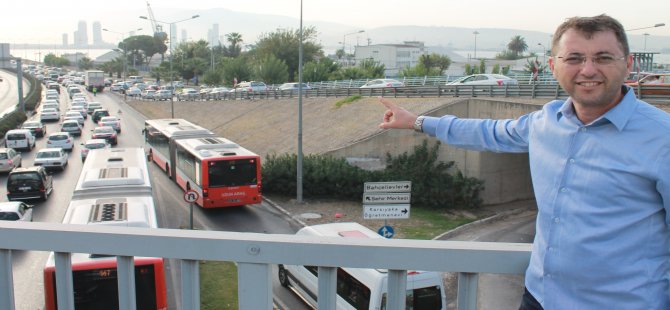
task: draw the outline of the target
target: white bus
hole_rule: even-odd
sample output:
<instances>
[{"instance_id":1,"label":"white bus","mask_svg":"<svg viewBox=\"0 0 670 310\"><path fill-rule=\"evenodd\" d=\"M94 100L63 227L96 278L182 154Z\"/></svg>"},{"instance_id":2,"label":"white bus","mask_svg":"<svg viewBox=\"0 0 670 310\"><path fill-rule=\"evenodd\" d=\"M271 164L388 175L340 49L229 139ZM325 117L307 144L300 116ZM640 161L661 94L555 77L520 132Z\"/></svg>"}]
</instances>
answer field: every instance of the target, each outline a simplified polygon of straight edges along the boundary
<instances>
[{"instance_id":1,"label":"white bus","mask_svg":"<svg viewBox=\"0 0 670 310\"><path fill-rule=\"evenodd\" d=\"M142 148L92 149L83 167L72 198L62 221L67 224L75 224L153 228L158 227L147 163ZM116 262L116 257L98 254L72 253L71 257L72 263L75 309L118 309L118 292ZM134 257L136 294L136 309L144 309L167 310L167 299L164 264L163 258L145 257ZM56 291L55 260L51 252L44 269L44 284L45 306L46 310L57 309Z\"/></svg>"},{"instance_id":2,"label":"white bus","mask_svg":"<svg viewBox=\"0 0 670 310\"><path fill-rule=\"evenodd\" d=\"M337 271L337 298L336 309L379 310L386 309L388 275L386 270L358 268L346 268L340 267ZM437 272L417 271L408 271L407 276L406 309L423 310L446 310L446 293L441 273ZM279 265L278 270L279 281L285 287L290 288L299 295L312 307L317 308L318 284L318 266ZM384 238L373 231L364 226L357 223L333 223L303 227L295 235L353 238Z\"/></svg>"}]
</instances>

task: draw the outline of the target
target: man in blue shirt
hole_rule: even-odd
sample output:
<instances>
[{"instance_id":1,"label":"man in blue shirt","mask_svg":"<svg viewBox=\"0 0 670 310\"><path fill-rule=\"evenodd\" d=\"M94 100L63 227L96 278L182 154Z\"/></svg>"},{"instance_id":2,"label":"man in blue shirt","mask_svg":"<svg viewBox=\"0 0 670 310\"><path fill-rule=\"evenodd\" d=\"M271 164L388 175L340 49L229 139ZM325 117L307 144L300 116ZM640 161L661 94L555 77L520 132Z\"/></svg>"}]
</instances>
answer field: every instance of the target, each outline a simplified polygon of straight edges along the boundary
<instances>
[{"instance_id":1,"label":"man in blue shirt","mask_svg":"<svg viewBox=\"0 0 670 310\"><path fill-rule=\"evenodd\" d=\"M379 127L414 129L435 137L451 145L473 150L500 152L528 152L534 191L538 206L538 213L530 263L525 278L526 289L520 309L670 309L668 272L670 267L670 115L636 98L632 89L623 84L633 64L624 28L617 20L605 15L571 18L558 27L553 37L552 54L549 65L557 81L571 96L566 100L555 100L546 104L541 110L509 120L460 119L450 115L439 117L417 116L383 98L379 100L388 108Z\"/></svg>"}]
</instances>

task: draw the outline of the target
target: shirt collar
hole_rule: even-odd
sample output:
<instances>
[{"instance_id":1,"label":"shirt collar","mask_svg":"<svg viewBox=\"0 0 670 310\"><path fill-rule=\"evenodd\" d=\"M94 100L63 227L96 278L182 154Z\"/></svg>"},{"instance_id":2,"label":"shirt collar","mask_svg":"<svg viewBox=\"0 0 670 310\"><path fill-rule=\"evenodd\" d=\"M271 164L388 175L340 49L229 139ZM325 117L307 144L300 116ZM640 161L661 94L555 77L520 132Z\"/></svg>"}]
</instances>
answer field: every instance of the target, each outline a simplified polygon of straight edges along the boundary
<instances>
[{"instance_id":1,"label":"shirt collar","mask_svg":"<svg viewBox=\"0 0 670 310\"><path fill-rule=\"evenodd\" d=\"M614 125L619 131L623 130L628 121L632 116L637 104L637 99L632 88L628 86L622 86L622 90L625 94L621 101L613 108L608 111L603 115L592 123L592 125L602 125L604 122L608 121ZM557 111L557 120L564 116L570 119L577 119L574 111L572 98L570 96Z\"/></svg>"}]
</instances>

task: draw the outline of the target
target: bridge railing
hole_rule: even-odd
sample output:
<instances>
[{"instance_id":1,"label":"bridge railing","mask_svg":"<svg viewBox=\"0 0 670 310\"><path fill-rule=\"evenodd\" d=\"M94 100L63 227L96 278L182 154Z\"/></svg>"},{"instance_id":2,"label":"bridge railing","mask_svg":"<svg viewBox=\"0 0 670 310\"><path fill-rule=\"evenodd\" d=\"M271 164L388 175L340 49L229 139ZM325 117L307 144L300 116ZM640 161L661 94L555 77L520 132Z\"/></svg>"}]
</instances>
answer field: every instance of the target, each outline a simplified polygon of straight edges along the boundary
<instances>
[{"instance_id":1,"label":"bridge railing","mask_svg":"<svg viewBox=\"0 0 670 310\"><path fill-rule=\"evenodd\" d=\"M153 229L126 227L93 227L89 225L72 225L56 223L24 223L0 221L0 309L15 309L13 292L12 251L18 250L35 251L52 251L56 253L56 283L72 283L71 265L67 263L71 253L93 253L117 256L118 265L127 266L131 256L160 257L179 260L181 267L182 289L180 293L183 309L199 309L199 295L198 261L224 261L235 262L238 268L238 300L240 309L272 309L272 265L279 264L320 266L320 287L330 287L318 291L319 309L335 309L335 286L325 285L336 281L336 267L389 269L387 309L404 309L407 270L420 270L459 273L457 309L476 309L478 273L523 274L529 262L531 244L387 239L316 237L290 235L166 229ZM127 272L119 271L119 301L129 300L129 292L134 292L134 282L129 281L133 268L124 268ZM68 310L66 301L73 295L72 287L56 290L60 310Z\"/></svg>"}]
</instances>

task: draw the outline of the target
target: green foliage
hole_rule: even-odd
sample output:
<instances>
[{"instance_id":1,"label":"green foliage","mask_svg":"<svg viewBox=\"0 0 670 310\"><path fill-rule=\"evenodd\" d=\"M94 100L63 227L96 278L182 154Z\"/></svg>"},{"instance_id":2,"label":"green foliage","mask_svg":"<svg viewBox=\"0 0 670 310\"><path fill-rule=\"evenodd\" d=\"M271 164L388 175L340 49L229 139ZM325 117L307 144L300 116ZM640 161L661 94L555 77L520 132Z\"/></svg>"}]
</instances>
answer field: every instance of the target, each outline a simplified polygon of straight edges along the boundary
<instances>
[{"instance_id":1,"label":"green foliage","mask_svg":"<svg viewBox=\"0 0 670 310\"><path fill-rule=\"evenodd\" d=\"M44 61L45 65L55 67L60 67L69 66L71 62L67 59L63 57L59 57L52 53L48 53L44 58Z\"/></svg>"},{"instance_id":2,"label":"green foliage","mask_svg":"<svg viewBox=\"0 0 670 310\"><path fill-rule=\"evenodd\" d=\"M332 77L336 80L363 79L368 78L367 76L367 72L363 69L359 67L347 67L341 69L334 73L333 73Z\"/></svg>"},{"instance_id":3,"label":"green foliage","mask_svg":"<svg viewBox=\"0 0 670 310\"><path fill-rule=\"evenodd\" d=\"M262 35L256 44L253 52L261 59L266 57L272 55L281 60L288 66L288 80L294 81L297 77L300 40L300 30L288 30L278 29L277 31ZM303 28L303 62L307 62L312 61L323 56L322 46L317 41L317 33L316 28L312 27Z\"/></svg>"},{"instance_id":4,"label":"green foliage","mask_svg":"<svg viewBox=\"0 0 670 310\"><path fill-rule=\"evenodd\" d=\"M285 62L279 59L273 55L269 55L262 59L254 75L260 80L268 84L280 84L286 82L288 79L288 68Z\"/></svg>"},{"instance_id":5,"label":"green foliage","mask_svg":"<svg viewBox=\"0 0 670 310\"><path fill-rule=\"evenodd\" d=\"M492 67L492 72L490 73L495 74L501 74L501 69L500 64L494 64L493 69Z\"/></svg>"},{"instance_id":6,"label":"green foliage","mask_svg":"<svg viewBox=\"0 0 670 310\"><path fill-rule=\"evenodd\" d=\"M6 132L12 129L15 129L27 119L26 114L19 110L15 110L14 112L9 113L4 117L2 118L2 122L0 122L0 136L4 136Z\"/></svg>"},{"instance_id":7,"label":"green foliage","mask_svg":"<svg viewBox=\"0 0 670 310\"><path fill-rule=\"evenodd\" d=\"M384 77L385 67L383 64L370 58L371 59L366 59L362 60L359 64L359 66L365 73L367 78L380 78Z\"/></svg>"},{"instance_id":8,"label":"green foliage","mask_svg":"<svg viewBox=\"0 0 670 310\"><path fill-rule=\"evenodd\" d=\"M464 69L464 75L471 75L475 73L475 67L469 64L465 64Z\"/></svg>"},{"instance_id":9,"label":"green foliage","mask_svg":"<svg viewBox=\"0 0 670 310\"><path fill-rule=\"evenodd\" d=\"M337 101L335 104L337 108L338 108L346 104L351 103L362 98L362 96L360 95L353 95Z\"/></svg>"},{"instance_id":10,"label":"green foliage","mask_svg":"<svg viewBox=\"0 0 670 310\"><path fill-rule=\"evenodd\" d=\"M313 82L324 81L329 80L332 75L340 69L340 66L329 58L325 57L315 61L311 61L306 63L303 67L303 81L308 82Z\"/></svg>"},{"instance_id":11,"label":"green foliage","mask_svg":"<svg viewBox=\"0 0 670 310\"><path fill-rule=\"evenodd\" d=\"M528 46L526 43L524 38L518 35L511 38L511 39L507 46L507 49L513 53L516 56L522 55L528 48Z\"/></svg>"},{"instance_id":12,"label":"green foliage","mask_svg":"<svg viewBox=\"0 0 670 310\"><path fill-rule=\"evenodd\" d=\"M427 140L420 145L415 147L414 152L410 155L406 153L396 157L387 154L387 166L385 170L379 171L366 171L348 164L343 158L335 158L323 155L308 155L303 160L303 192L305 196L318 197L327 197L351 200L362 197L363 183L373 181L392 181L407 180L412 181L412 190L413 204L421 207L438 208L475 208L481 205L479 194L483 187L483 182L473 178L464 177L460 172L456 171L453 175L449 173L453 168L453 162L445 163L438 161L439 142L429 149ZM264 161L263 170L263 186L265 192L281 194L296 192L297 155L293 154L276 155L272 154Z\"/></svg>"},{"instance_id":13,"label":"green foliage","mask_svg":"<svg viewBox=\"0 0 670 310\"><path fill-rule=\"evenodd\" d=\"M220 71L216 70L208 69L204 74L203 78L203 82L208 85L221 85L223 81L223 77Z\"/></svg>"},{"instance_id":14,"label":"green foliage","mask_svg":"<svg viewBox=\"0 0 670 310\"><path fill-rule=\"evenodd\" d=\"M530 58L526 58L527 62L524 66L524 72L532 73L535 69L536 67L538 73L543 73L547 68L547 66L540 63L536 56L534 60Z\"/></svg>"},{"instance_id":15,"label":"green foliage","mask_svg":"<svg viewBox=\"0 0 670 310\"><path fill-rule=\"evenodd\" d=\"M484 59L482 59L480 60L479 69L479 73L486 73L486 64Z\"/></svg>"},{"instance_id":16,"label":"green foliage","mask_svg":"<svg viewBox=\"0 0 670 310\"><path fill-rule=\"evenodd\" d=\"M234 77L238 82L250 80L252 74L251 69L248 63L247 57L243 57L232 58L228 58L224 60L223 65L223 71L224 83L232 85Z\"/></svg>"},{"instance_id":17,"label":"green foliage","mask_svg":"<svg viewBox=\"0 0 670 310\"><path fill-rule=\"evenodd\" d=\"M495 58L501 60L516 60L522 57L519 56L519 55L509 50L505 50L497 54Z\"/></svg>"}]
</instances>

